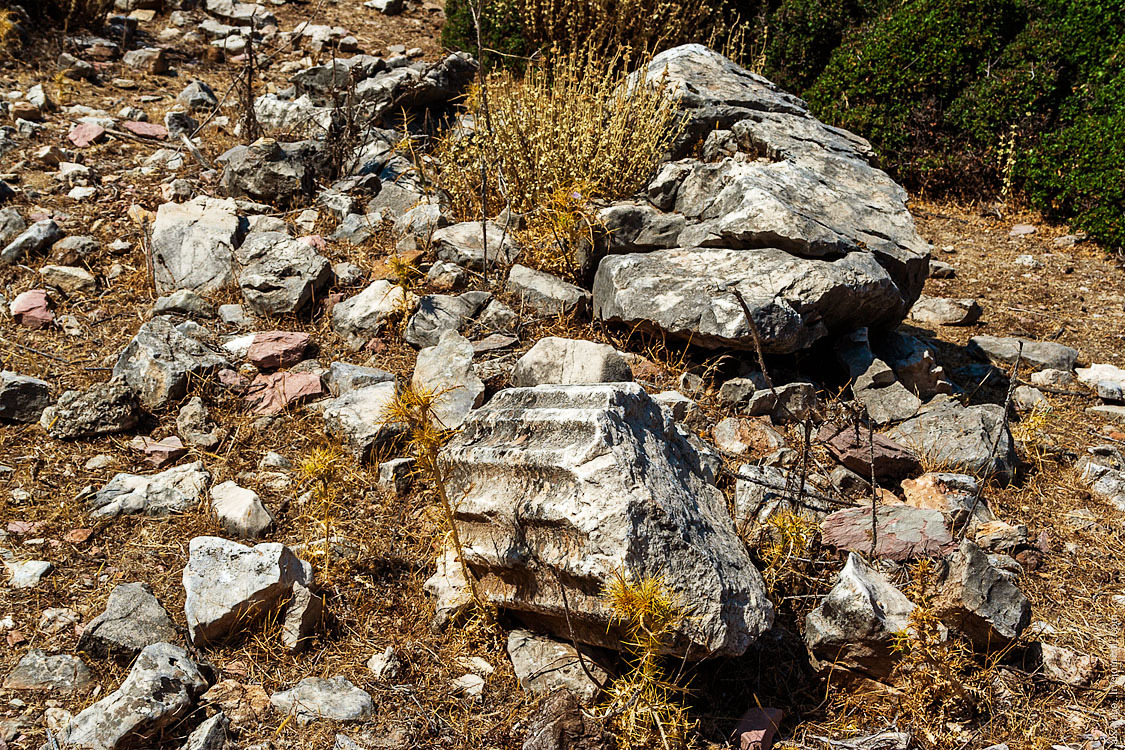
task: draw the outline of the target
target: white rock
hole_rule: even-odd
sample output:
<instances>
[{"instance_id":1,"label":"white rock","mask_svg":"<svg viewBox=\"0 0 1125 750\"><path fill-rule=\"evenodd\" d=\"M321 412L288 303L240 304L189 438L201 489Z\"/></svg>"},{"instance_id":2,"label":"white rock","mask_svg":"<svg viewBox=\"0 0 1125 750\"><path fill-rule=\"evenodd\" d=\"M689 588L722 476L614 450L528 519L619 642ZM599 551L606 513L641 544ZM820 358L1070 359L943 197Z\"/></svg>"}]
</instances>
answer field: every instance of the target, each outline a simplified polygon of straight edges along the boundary
<instances>
[{"instance_id":1,"label":"white rock","mask_svg":"<svg viewBox=\"0 0 1125 750\"><path fill-rule=\"evenodd\" d=\"M546 384L576 384L632 381L632 374L628 363L614 347L589 341L552 337L548 337L539 341L517 361L511 375L512 386L522 387Z\"/></svg>"},{"instance_id":2,"label":"white rock","mask_svg":"<svg viewBox=\"0 0 1125 750\"><path fill-rule=\"evenodd\" d=\"M348 343L354 349L359 350L371 337L379 335L390 320L409 313L415 305L416 298L399 287L386 280L382 279L374 282L358 294L335 305L332 309L332 326Z\"/></svg>"},{"instance_id":3,"label":"white rock","mask_svg":"<svg viewBox=\"0 0 1125 750\"><path fill-rule=\"evenodd\" d=\"M481 404L485 389L483 381L476 375L472 366L473 344L454 330L447 330L441 336L437 345L423 349L418 354L412 380L413 388L425 389L438 395L434 407L434 417L439 425L447 429L458 429L470 411Z\"/></svg>"},{"instance_id":4,"label":"white rock","mask_svg":"<svg viewBox=\"0 0 1125 750\"><path fill-rule=\"evenodd\" d=\"M211 481L211 476L203 467L202 461L174 467L158 474L147 475L117 474L100 490L86 500L93 517L108 517L139 514L149 516L160 516L185 512L198 503Z\"/></svg>"},{"instance_id":5,"label":"white rock","mask_svg":"<svg viewBox=\"0 0 1125 750\"><path fill-rule=\"evenodd\" d=\"M331 678L308 677L302 680L292 689L274 693L270 698L271 705L279 712L295 716L298 724L307 724L318 719L328 719L347 722L365 720L374 714L374 704L370 695L341 676Z\"/></svg>"},{"instance_id":6,"label":"white rock","mask_svg":"<svg viewBox=\"0 0 1125 750\"><path fill-rule=\"evenodd\" d=\"M262 536L274 523L272 515L262 502L257 493L249 489L241 487L231 480L212 487L211 492L212 510L217 516L222 527L230 533L246 538L254 538Z\"/></svg>"}]
</instances>

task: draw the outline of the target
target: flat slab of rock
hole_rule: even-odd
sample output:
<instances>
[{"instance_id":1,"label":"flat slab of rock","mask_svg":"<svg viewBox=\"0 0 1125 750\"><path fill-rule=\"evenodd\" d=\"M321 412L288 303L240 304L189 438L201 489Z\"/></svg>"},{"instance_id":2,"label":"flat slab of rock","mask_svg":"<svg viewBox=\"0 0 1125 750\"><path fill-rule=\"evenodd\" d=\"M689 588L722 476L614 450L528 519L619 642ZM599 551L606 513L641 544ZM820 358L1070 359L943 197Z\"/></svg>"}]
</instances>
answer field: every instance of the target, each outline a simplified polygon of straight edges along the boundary
<instances>
[{"instance_id":1,"label":"flat slab of rock","mask_svg":"<svg viewBox=\"0 0 1125 750\"><path fill-rule=\"evenodd\" d=\"M483 399L485 388L483 381L476 375L472 365L473 344L454 330L446 330L435 346L424 348L419 352L412 378L413 387L438 394L434 407L434 416L440 426L446 429L458 429L471 410L479 406Z\"/></svg>"},{"instance_id":2,"label":"flat slab of rock","mask_svg":"<svg viewBox=\"0 0 1125 750\"><path fill-rule=\"evenodd\" d=\"M233 252L245 234L245 222L237 214L235 201L201 197L183 204L165 203L158 208L152 231L153 258L157 291L162 294L185 288L204 294L217 291L234 282Z\"/></svg>"},{"instance_id":3,"label":"flat slab of rock","mask_svg":"<svg viewBox=\"0 0 1125 750\"><path fill-rule=\"evenodd\" d=\"M924 295L919 297L910 311L909 315L912 320L929 325L958 326L974 324L981 317L982 310L978 302L974 299L953 299L934 297L929 297Z\"/></svg>"},{"instance_id":4,"label":"flat slab of rock","mask_svg":"<svg viewBox=\"0 0 1125 750\"><path fill-rule=\"evenodd\" d=\"M1022 344L1021 361L1035 370L1051 369L1066 371L1073 370L1079 355L1077 350L1055 342L1037 341L1015 337L976 336L970 339L968 346L969 353L995 363L1010 365L1014 364Z\"/></svg>"},{"instance_id":5,"label":"flat slab of rock","mask_svg":"<svg viewBox=\"0 0 1125 750\"><path fill-rule=\"evenodd\" d=\"M94 684L93 675L88 668L78 657L66 654L50 655L39 649L32 649L21 658L14 669L5 678L2 686L5 690L22 691L48 691L58 693L70 693L84 691Z\"/></svg>"},{"instance_id":6,"label":"flat slab of rock","mask_svg":"<svg viewBox=\"0 0 1125 750\"><path fill-rule=\"evenodd\" d=\"M539 341L517 361L510 378L512 386L527 387L545 384L576 384L632 381L633 377L627 361L614 347L589 341L554 337L547 337Z\"/></svg>"},{"instance_id":7,"label":"flat slab of rock","mask_svg":"<svg viewBox=\"0 0 1125 750\"><path fill-rule=\"evenodd\" d=\"M251 382L245 398L257 415L273 415L281 413L289 407L326 395L326 391L319 375L315 373L305 372L282 371L268 374L260 374Z\"/></svg>"},{"instance_id":8,"label":"flat slab of rock","mask_svg":"<svg viewBox=\"0 0 1125 750\"><path fill-rule=\"evenodd\" d=\"M884 506L877 507L877 543L874 549L875 556L896 561L901 561L925 557L942 556L953 550L954 543L948 521L941 511L903 506ZM838 511L826 517L821 526L823 545L866 554L872 553L872 515L870 507L856 507Z\"/></svg>"},{"instance_id":9,"label":"flat slab of rock","mask_svg":"<svg viewBox=\"0 0 1125 750\"><path fill-rule=\"evenodd\" d=\"M980 477L994 476L1001 481L1014 473L1018 460L1010 433L1003 423L1003 406L988 404L965 407L953 399L944 399L930 405L918 415L898 425L886 433L888 438L910 449L918 456L924 456L934 465L940 466L946 471L969 474ZM995 444L997 448L994 458L991 452Z\"/></svg>"},{"instance_id":10,"label":"flat slab of rock","mask_svg":"<svg viewBox=\"0 0 1125 750\"><path fill-rule=\"evenodd\" d=\"M142 744L187 715L197 698L207 687L207 681L183 648L167 643L159 643L146 647L139 655L119 688L75 716L57 738L61 746L102 750L111 750L129 743Z\"/></svg>"},{"instance_id":11,"label":"flat slab of rock","mask_svg":"<svg viewBox=\"0 0 1125 750\"><path fill-rule=\"evenodd\" d=\"M884 576L866 565L857 554L851 553L834 586L818 607L806 616L805 639L811 653L824 663L859 671L876 678L884 678L891 674L899 658L893 651L894 638L910 626L909 617L915 605Z\"/></svg>"},{"instance_id":12,"label":"flat slab of rock","mask_svg":"<svg viewBox=\"0 0 1125 750\"><path fill-rule=\"evenodd\" d=\"M679 600L692 607L693 616L676 635L672 650L689 658L742 653L772 622L773 613L760 576L738 538L720 492L707 481L701 456L670 418L636 383L508 388L468 416L463 429L443 450L449 493L459 498L456 521L482 596L546 631L569 639L558 582L547 570L559 570L577 640L619 649L621 642L600 593L610 577L623 571L630 576L660 575ZM556 543L563 534L568 544Z\"/></svg>"},{"instance_id":13,"label":"flat slab of rock","mask_svg":"<svg viewBox=\"0 0 1125 750\"><path fill-rule=\"evenodd\" d=\"M247 351L247 358L250 363L262 370L274 369L291 366L303 360L312 342L310 335L302 332L268 331L254 334L252 342Z\"/></svg>"},{"instance_id":14,"label":"flat slab of rock","mask_svg":"<svg viewBox=\"0 0 1125 750\"><path fill-rule=\"evenodd\" d=\"M588 314L590 308L591 294L582 288L547 273L516 264L511 269L505 289L515 297L522 306L536 314L545 316L574 315L580 316Z\"/></svg>"},{"instance_id":15,"label":"flat slab of rock","mask_svg":"<svg viewBox=\"0 0 1125 750\"><path fill-rule=\"evenodd\" d=\"M848 468L866 479L870 479L873 473L877 481L898 481L909 475L921 473L922 467L914 453L880 433L870 433L863 425L857 429L851 426L825 424L817 434L817 441L825 444L834 457Z\"/></svg>"},{"instance_id":16,"label":"flat slab of rock","mask_svg":"<svg viewBox=\"0 0 1125 750\"><path fill-rule=\"evenodd\" d=\"M375 709L371 695L358 688L342 676L330 678L307 677L290 690L275 692L270 698L271 705L279 712L294 716L299 724L307 724L318 719L327 719L345 722L360 721L372 717Z\"/></svg>"},{"instance_id":17,"label":"flat slab of rock","mask_svg":"<svg viewBox=\"0 0 1125 750\"><path fill-rule=\"evenodd\" d=\"M211 476L203 467L202 461L171 468L163 472L151 475L117 474L102 488L86 499L91 516L100 517L113 517L121 515L142 515L156 517L185 512L197 505L211 481Z\"/></svg>"},{"instance_id":18,"label":"flat slab of rock","mask_svg":"<svg viewBox=\"0 0 1125 750\"><path fill-rule=\"evenodd\" d=\"M190 640L198 646L220 641L243 629L279 612L290 596L295 584L310 586L313 575L311 565L300 559L287 547L278 543L263 543L251 548L226 539L205 536L192 539L189 545L189 559L183 573L183 583L186 593L185 612Z\"/></svg>"},{"instance_id":19,"label":"flat slab of rock","mask_svg":"<svg viewBox=\"0 0 1125 750\"><path fill-rule=\"evenodd\" d=\"M79 649L100 656L114 656L129 662L137 653L147 646L162 642L172 642L178 638L177 630L167 612L154 595L150 586L144 583L128 583L115 586L106 603L105 610L86 625L79 640Z\"/></svg>"}]
</instances>

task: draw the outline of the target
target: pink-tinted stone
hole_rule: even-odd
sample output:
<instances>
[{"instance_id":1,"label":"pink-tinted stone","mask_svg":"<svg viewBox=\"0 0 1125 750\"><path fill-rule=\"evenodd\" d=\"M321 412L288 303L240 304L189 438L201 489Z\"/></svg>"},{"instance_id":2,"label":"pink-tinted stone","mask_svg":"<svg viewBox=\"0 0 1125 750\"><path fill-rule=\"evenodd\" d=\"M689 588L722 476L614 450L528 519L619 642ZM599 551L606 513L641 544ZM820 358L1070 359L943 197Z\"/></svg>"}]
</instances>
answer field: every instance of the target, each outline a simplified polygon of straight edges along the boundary
<instances>
[{"instance_id":1,"label":"pink-tinted stone","mask_svg":"<svg viewBox=\"0 0 1125 750\"><path fill-rule=\"evenodd\" d=\"M72 128L67 137L73 145L79 148L85 148L90 146L104 136L106 131L103 127L93 123L82 123Z\"/></svg>"},{"instance_id":2,"label":"pink-tinted stone","mask_svg":"<svg viewBox=\"0 0 1125 750\"><path fill-rule=\"evenodd\" d=\"M218 372L218 378L221 385L233 391L240 391L249 386L249 382L246 378L236 371L231 369L223 369Z\"/></svg>"},{"instance_id":3,"label":"pink-tinted stone","mask_svg":"<svg viewBox=\"0 0 1125 750\"><path fill-rule=\"evenodd\" d=\"M784 717L784 713L781 709L773 708L761 708L755 707L746 712L740 720L734 733L734 737L742 750L770 750L775 736Z\"/></svg>"},{"instance_id":4,"label":"pink-tinted stone","mask_svg":"<svg viewBox=\"0 0 1125 750\"><path fill-rule=\"evenodd\" d=\"M47 327L54 320L54 314L51 309L51 302L45 289L34 289L22 293L15 298L10 305L10 313L18 324L34 329L41 329Z\"/></svg>"},{"instance_id":5,"label":"pink-tinted stone","mask_svg":"<svg viewBox=\"0 0 1125 750\"><path fill-rule=\"evenodd\" d=\"M298 242L301 242L309 246L318 251L323 251L327 249L327 244L324 238L319 235L306 235L297 239Z\"/></svg>"},{"instance_id":6,"label":"pink-tinted stone","mask_svg":"<svg viewBox=\"0 0 1125 750\"><path fill-rule=\"evenodd\" d=\"M320 376L313 373L276 372L272 374L260 374L254 379L245 398L256 414L271 415L280 413L290 405L322 396L325 392Z\"/></svg>"},{"instance_id":7,"label":"pink-tinted stone","mask_svg":"<svg viewBox=\"0 0 1125 750\"><path fill-rule=\"evenodd\" d=\"M257 332L247 352L247 359L258 368L264 370L290 366L302 360L311 342L310 336L304 333L279 331Z\"/></svg>"},{"instance_id":8,"label":"pink-tinted stone","mask_svg":"<svg viewBox=\"0 0 1125 750\"><path fill-rule=\"evenodd\" d=\"M877 542L874 556L899 561L922 557L944 556L955 548L948 520L939 510L916 508L904 505L894 506L881 505L877 509ZM825 518L821 525L823 542L826 546L868 554L872 548L872 515L870 507L855 507L835 512Z\"/></svg>"},{"instance_id":9,"label":"pink-tinted stone","mask_svg":"<svg viewBox=\"0 0 1125 750\"><path fill-rule=\"evenodd\" d=\"M130 442L131 447L144 453L146 461L152 464L157 468L161 468L173 462L186 454L188 450L177 436L170 436L158 441L142 436L137 436Z\"/></svg>"},{"instance_id":10,"label":"pink-tinted stone","mask_svg":"<svg viewBox=\"0 0 1125 750\"><path fill-rule=\"evenodd\" d=\"M162 124L136 121L130 121L121 122L121 128L139 136L156 139L165 139L168 135L168 131Z\"/></svg>"},{"instance_id":11,"label":"pink-tinted stone","mask_svg":"<svg viewBox=\"0 0 1125 750\"><path fill-rule=\"evenodd\" d=\"M825 445L835 458L848 468L866 479L871 478L873 465L877 481L897 481L908 475L920 473L922 468L919 461L912 451L879 433L870 434L866 428L827 423L818 431L817 440Z\"/></svg>"}]
</instances>

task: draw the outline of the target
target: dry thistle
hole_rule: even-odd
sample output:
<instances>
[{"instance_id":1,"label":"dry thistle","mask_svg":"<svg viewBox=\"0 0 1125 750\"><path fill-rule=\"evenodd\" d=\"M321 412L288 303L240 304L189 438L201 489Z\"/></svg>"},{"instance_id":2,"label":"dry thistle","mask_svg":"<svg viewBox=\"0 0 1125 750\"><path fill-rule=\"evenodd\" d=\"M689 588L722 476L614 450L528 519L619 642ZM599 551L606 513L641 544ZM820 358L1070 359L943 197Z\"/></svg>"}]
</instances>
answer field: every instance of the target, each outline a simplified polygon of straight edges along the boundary
<instances>
[{"instance_id":1,"label":"dry thistle","mask_svg":"<svg viewBox=\"0 0 1125 750\"><path fill-rule=\"evenodd\" d=\"M698 723L690 718L681 697L688 691L667 675L661 663L673 634L687 619L688 613L660 578L647 576L633 581L618 571L607 583L603 596L615 620L624 626L629 640L625 643L632 654L629 671L609 686L605 718L622 748L649 747L658 742L665 748L686 747L688 735Z\"/></svg>"}]
</instances>

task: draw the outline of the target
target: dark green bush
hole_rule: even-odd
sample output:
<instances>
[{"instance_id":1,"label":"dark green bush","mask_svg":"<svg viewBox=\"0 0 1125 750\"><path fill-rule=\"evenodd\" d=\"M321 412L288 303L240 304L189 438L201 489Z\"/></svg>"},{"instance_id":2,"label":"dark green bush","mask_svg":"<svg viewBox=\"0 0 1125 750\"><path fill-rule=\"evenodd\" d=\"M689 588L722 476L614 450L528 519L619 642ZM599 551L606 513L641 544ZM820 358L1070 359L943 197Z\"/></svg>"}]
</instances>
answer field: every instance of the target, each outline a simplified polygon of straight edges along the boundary
<instances>
[{"instance_id":1,"label":"dark green bush","mask_svg":"<svg viewBox=\"0 0 1125 750\"><path fill-rule=\"evenodd\" d=\"M502 63L506 54L521 57L530 54L529 43L525 40L522 23L515 10L515 4L504 0L480 0L481 10L481 42L486 51L485 62L491 65ZM445 9L446 18L441 37L442 43L446 48L469 51L479 58L481 54L477 47L476 32L469 0L446 0Z\"/></svg>"}]
</instances>

